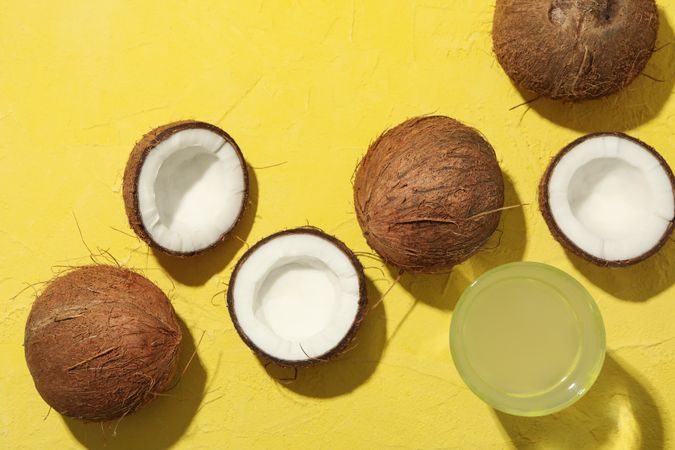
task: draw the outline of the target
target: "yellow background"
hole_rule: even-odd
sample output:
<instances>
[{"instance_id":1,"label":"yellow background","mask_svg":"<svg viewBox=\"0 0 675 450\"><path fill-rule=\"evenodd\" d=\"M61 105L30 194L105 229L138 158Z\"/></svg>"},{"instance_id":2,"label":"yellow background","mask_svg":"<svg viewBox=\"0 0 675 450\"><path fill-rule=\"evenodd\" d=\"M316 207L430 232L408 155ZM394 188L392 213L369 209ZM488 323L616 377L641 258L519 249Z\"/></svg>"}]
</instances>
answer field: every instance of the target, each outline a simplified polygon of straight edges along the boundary
<instances>
[{"instance_id":1,"label":"yellow background","mask_svg":"<svg viewBox=\"0 0 675 450\"><path fill-rule=\"evenodd\" d=\"M675 97L670 96L675 78L674 1L662 1L658 46L671 43L652 56L645 73L661 82L642 76L623 93L599 101L571 106L544 100L509 110L533 95L515 90L491 53L491 2L450 0L136 1L5 1L0 12L0 181L0 449L74 448L141 449L173 446L186 449L275 448L675 448L675 264L675 245L670 243L657 257L628 270L601 270L570 256L552 239L535 204L538 179L552 155L572 139L588 131L625 130L655 146L675 165ZM404 277L364 323L355 348L332 363L299 372L297 381L286 386L274 380L290 374L274 367L268 371L238 338L227 313L222 292L244 245L235 239L204 256L185 261L156 256L129 233L120 192L123 169L133 143L154 126L188 117L216 123L234 136L253 170L252 201L236 234L249 244L279 229L310 223L336 235L358 252L369 251L353 214L351 178L357 161L378 133L414 115L447 114L480 129L494 146L507 178L507 204L527 203L527 207L505 212L500 230L487 249L448 275ZM84 239L94 252L109 251L120 263L143 272L167 292L190 334L182 359L184 365L197 341L199 351L176 390L121 422L113 438L114 424L80 424L51 413L34 388L22 355L23 328L35 292L26 285L47 280L66 266L90 263L73 217L78 219ZM605 367L593 390L573 408L538 420L510 417L491 410L465 387L453 366L448 346L448 327L459 293L477 276L495 265L520 259L547 262L573 274L593 293L605 317L609 352ZM369 278L371 303L392 284L392 274L377 261L363 256Z\"/></svg>"}]
</instances>

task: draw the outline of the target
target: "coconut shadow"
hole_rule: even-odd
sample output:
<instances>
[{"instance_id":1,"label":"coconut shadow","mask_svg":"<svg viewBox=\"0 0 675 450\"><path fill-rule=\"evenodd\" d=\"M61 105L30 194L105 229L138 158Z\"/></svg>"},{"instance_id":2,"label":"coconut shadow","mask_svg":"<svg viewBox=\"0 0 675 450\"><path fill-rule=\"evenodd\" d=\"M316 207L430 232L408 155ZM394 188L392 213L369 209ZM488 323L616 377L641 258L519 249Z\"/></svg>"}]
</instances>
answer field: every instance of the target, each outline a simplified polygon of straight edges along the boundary
<instances>
[{"instance_id":1,"label":"coconut shadow","mask_svg":"<svg viewBox=\"0 0 675 450\"><path fill-rule=\"evenodd\" d=\"M370 309L382 295L372 282L366 276L368 301L368 311L355 338L346 351L331 361L307 368L298 368L297 373L294 380L288 379L294 376L295 370L280 367L273 363L269 363L261 357L257 358L270 377L274 379L285 388L303 396L318 398L329 398L336 397L350 393L366 382L374 373L381 358L386 344L386 318L385 309L383 303L374 309Z\"/></svg>"},{"instance_id":2,"label":"coconut shadow","mask_svg":"<svg viewBox=\"0 0 675 450\"><path fill-rule=\"evenodd\" d=\"M653 54L643 72L629 85L621 91L604 98L577 103L565 102L542 97L538 99L535 93L516 87L525 101L530 103L514 109L513 114L524 114L525 108L530 108L549 121L570 129L582 132L613 131L624 131L633 129L656 118L667 103L675 84L675 37L664 10L659 8L659 26L656 45L657 51Z\"/></svg>"},{"instance_id":3,"label":"coconut shadow","mask_svg":"<svg viewBox=\"0 0 675 450\"><path fill-rule=\"evenodd\" d=\"M630 373L612 356L608 354L600 376L594 385L584 397L571 407L552 415L532 418L512 416L495 410L496 416L514 446L518 448L568 448L577 450L596 449L612 442L621 443L622 448L662 449L664 445L664 427L662 418L654 399L638 378ZM627 410L635 426L625 424ZM635 438L631 446L629 442L631 437ZM621 430L625 430L625 436L621 435Z\"/></svg>"},{"instance_id":4,"label":"coconut shadow","mask_svg":"<svg viewBox=\"0 0 675 450\"><path fill-rule=\"evenodd\" d=\"M455 268L449 273L437 274L418 274L404 273L400 279L400 285L417 300L439 309L446 310L453 310L459 298L465 289L481 274L497 266L511 262L521 261L525 252L527 237L524 208L529 206L520 207L503 211L497 230L480 251L466 262ZM509 175L503 171L504 182L505 206L522 205L522 202ZM399 269L393 266L386 265L392 277L396 278L399 273Z\"/></svg>"},{"instance_id":5,"label":"coconut shadow","mask_svg":"<svg viewBox=\"0 0 675 450\"><path fill-rule=\"evenodd\" d=\"M672 263L675 258L675 242L669 239L664 247L656 254L644 261L635 265L621 268L607 268L598 266L582 259L570 252L566 251L567 256L577 270L581 272L589 281L614 297L624 300L635 302L644 302L649 300L667 289L675 283L675 267Z\"/></svg>"},{"instance_id":6,"label":"coconut shadow","mask_svg":"<svg viewBox=\"0 0 675 450\"><path fill-rule=\"evenodd\" d=\"M153 254L160 265L173 279L185 285L192 286L201 286L216 274L222 272L228 264L242 247L250 234L256 215L258 205L259 191L257 178L254 170L248 165L248 174L249 190L248 203L239 222L233 230L233 234L227 240L199 255L184 258L172 256L153 249Z\"/></svg>"},{"instance_id":7,"label":"coconut shadow","mask_svg":"<svg viewBox=\"0 0 675 450\"><path fill-rule=\"evenodd\" d=\"M196 349L194 340L186 325L179 317L178 321L183 334L179 363L179 376L185 369L185 373L174 388L153 400L146 406L119 421L112 421L103 423L93 422L87 423L61 416L74 437L86 448L96 450L145 450L166 449L172 447L188 429L204 397L207 375ZM186 371L185 368L192 355L195 355Z\"/></svg>"}]
</instances>

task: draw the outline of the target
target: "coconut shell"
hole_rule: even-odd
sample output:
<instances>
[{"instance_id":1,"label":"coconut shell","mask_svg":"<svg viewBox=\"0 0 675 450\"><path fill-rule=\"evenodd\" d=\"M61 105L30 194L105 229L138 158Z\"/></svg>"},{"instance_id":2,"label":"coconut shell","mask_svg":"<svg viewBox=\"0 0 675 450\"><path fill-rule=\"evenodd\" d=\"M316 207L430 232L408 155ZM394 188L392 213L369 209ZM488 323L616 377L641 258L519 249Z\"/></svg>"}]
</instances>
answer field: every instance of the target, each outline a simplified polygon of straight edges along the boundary
<instances>
[{"instance_id":1,"label":"coconut shell","mask_svg":"<svg viewBox=\"0 0 675 450\"><path fill-rule=\"evenodd\" d=\"M606 96L621 90L630 83L642 72L654 50L659 23L658 11L654 0L496 0L493 25L493 44L495 55L505 71L516 84L541 95L554 99L578 101Z\"/></svg>"},{"instance_id":2,"label":"coconut shell","mask_svg":"<svg viewBox=\"0 0 675 450\"><path fill-rule=\"evenodd\" d=\"M144 135L141 140L136 143L129 158L125 169L123 183L123 196L126 212L130 226L137 235L152 248L173 256L186 257L202 253L218 245L227 239L240 220L248 200L249 187L247 166L240 149L232 137L222 129L208 123L190 120L184 120L171 123L158 127ZM214 132L231 144L240 160L244 176L244 187L242 208L236 221L229 230L221 235L219 239L207 248L192 252L176 252L162 246L153 240L143 224L140 213L138 195L138 181L143 164L147 156L157 145L177 132L194 128L202 128Z\"/></svg>"},{"instance_id":3,"label":"coconut shell","mask_svg":"<svg viewBox=\"0 0 675 450\"><path fill-rule=\"evenodd\" d=\"M553 237L568 251L585 260L602 267L624 267L636 264L656 254L668 241L674 229L675 225L672 221L663 236L656 245L647 252L638 257L626 260L611 261L599 258L588 253L579 247L564 234L558 226L554 218L550 207L548 186L554 168L567 153L589 138L611 135L633 141L651 153L658 161L668 176L673 187L673 195L675 195L675 177L671 169L665 160L653 147L638 139L620 132L603 132L588 134L577 139L566 146L553 158L546 170L540 182L538 199L541 213Z\"/></svg>"},{"instance_id":4,"label":"coconut shell","mask_svg":"<svg viewBox=\"0 0 675 450\"><path fill-rule=\"evenodd\" d=\"M261 240L254 245L240 258L234 269L228 286L227 299L229 314L237 332L246 345L257 355L263 359L284 367L311 367L331 360L340 355L354 339L367 312L367 294L366 281L363 266L351 250L341 241L317 228L311 227L303 227L281 231L271 235ZM334 347L320 356L305 360L296 361L281 359L268 354L261 349L250 339L241 325L235 312L233 295L238 273L245 261L259 248L272 240L290 234L308 234L317 236L330 242L343 252L350 260L358 276L359 292L359 300L358 309L353 324L342 340Z\"/></svg>"},{"instance_id":5,"label":"coconut shell","mask_svg":"<svg viewBox=\"0 0 675 450\"><path fill-rule=\"evenodd\" d=\"M109 266L88 266L67 273L51 282L46 289L34 302L26 325L24 346L27 363L38 392L49 405L63 415L87 421L105 421L119 418L132 413L169 388L177 370L181 333L173 308L164 293L152 283L140 275L128 270Z\"/></svg>"},{"instance_id":6,"label":"coconut shell","mask_svg":"<svg viewBox=\"0 0 675 450\"><path fill-rule=\"evenodd\" d=\"M356 214L368 244L387 262L410 272L444 272L475 254L494 232L498 224L504 203L504 187L502 174L493 149L480 133L451 118L440 116L431 116L411 119L386 132L372 144L357 169L354 188Z\"/></svg>"}]
</instances>

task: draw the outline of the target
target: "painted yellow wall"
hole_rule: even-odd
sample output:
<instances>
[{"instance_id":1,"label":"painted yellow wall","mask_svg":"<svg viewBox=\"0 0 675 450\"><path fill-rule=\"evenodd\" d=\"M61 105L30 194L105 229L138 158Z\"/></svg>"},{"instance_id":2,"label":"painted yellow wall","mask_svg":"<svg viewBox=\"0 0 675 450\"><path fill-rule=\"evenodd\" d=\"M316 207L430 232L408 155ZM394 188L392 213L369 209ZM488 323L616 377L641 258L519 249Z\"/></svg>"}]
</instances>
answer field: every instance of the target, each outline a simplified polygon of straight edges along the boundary
<instances>
[{"instance_id":1,"label":"painted yellow wall","mask_svg":"<svg viewBox=\"0 0 675 450\"><path fill-rule=\"evenodd\" d=\"M663 83L642 76L620 95L587 104L565 105L544 100L510 111L524 100L502 71L491 53L491 2L450 0L284 1L113 1L3 2L0 19L0 449L104 448L141 449L171 446L182 449L247 448L646 448L674 447L675 389L675 245L671 243L656 258L629 270L599 270L569 255L551 238L535 204L538 179L552 155L570 140L588 131L625 130L657 147L675 165L675 97L670 96L675 78L674 1L660 1L662 20L658 45L671 43L654 55L645 72ZM237 235L250 244L279 229L311 223L335 234L358 252L369 251L354 217L350 179L360 155L380 132L411 116L434 113L450 115L480 129L494 146L508 179L508 204L527 203L527 207L504 213L501 239L448 276L404 277L363 325L356 348L328 366L301 371L296 382L285 386L274 380L289 374L274 368L269 373L237 337L226 311L222 292L243 245L235 240L204 256L183 263L157 256L129 234L120 191L125 161L136 139L155 125L191 117L216 123L235 136L253 169L253 203ZM49 279L64 266L90 262L73 217L77 217L88 246L109 251L121 264L141 270L167 292L199 349L178 388L120 423L113 438L114 425L80 424L50 412L33 387L22 353L23 328L35 292L26 285ZM547 262L576 275L597 299L607 325L609 357L594 390L574 407L548 418L524 419L500 415L478 400L463 384L451 362L447 331L458 294L478 275L497 264L520 259ZM391 285L393 276L376 261L364 258L374 300Z\"/></svg>"}]
</instances>

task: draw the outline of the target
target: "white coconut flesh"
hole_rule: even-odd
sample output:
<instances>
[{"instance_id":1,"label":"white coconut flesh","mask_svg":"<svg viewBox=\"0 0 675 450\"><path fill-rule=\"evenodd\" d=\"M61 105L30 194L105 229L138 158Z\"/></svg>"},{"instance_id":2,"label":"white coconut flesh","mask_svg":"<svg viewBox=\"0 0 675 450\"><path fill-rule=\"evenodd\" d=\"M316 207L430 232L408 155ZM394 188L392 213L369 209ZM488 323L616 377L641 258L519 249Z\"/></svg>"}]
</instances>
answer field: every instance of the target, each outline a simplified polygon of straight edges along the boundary
<instances>
[{"instance_id":1,"label":"white coconut flesh","mask_svg":"<svg viewBox=\"0 0 675 450\"><path fill-rule=\"evenodd\" d=\"M349 257L333 243L314 234L288 233L272 238L253 250L237 271L232 298L235 316L241 330L258 349L270 356L287 361L303 361L317 358L334 349L346 336L355 322L359 310L360 290L358 273Z\"/></svg>"},{"instance_id":2,"label":"white coconut flesh","mask_svg":"<svg viewBox=\"0 0 675 450\"><path fill-rule=\"evenodd\" d=\"M200 128L190 128L175 133L150 150L141 168L137 187L139 211L143 225L152 239L161 246L171 251L185 253L198 251L210 247L235 225L244 206L245 188L245 172L237 151L230 142L211 130Z\"/></svg>"},{"instance_id":3,"label":"white coconut flesh","mask_svg":"<svg viewBox=\"0 0 675 450\"><path fill-rule=\"evenodd\" d=\"M598 135L584 140L566 153L552 170L548 185L549 205L552 216L561 232L580 249L597 258L608 261L620 261L633 259L642 256L659 244L674 217L675 205L670 177L655 155L636 141L615 135Z\"/></svg>"}]
</instances>

